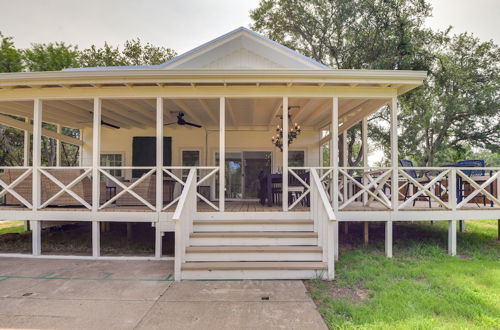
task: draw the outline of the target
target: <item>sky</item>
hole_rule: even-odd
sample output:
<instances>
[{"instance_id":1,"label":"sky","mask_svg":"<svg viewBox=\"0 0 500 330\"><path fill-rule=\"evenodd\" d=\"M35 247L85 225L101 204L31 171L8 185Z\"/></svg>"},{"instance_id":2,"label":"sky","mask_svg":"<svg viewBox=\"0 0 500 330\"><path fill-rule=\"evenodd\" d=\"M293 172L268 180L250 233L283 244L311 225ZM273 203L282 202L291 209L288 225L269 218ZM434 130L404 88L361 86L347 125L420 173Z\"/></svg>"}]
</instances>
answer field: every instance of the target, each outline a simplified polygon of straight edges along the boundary
<instances>
[{"instance_id":1,"label":"sky","mask_svg":"<svg viewBox=\"0 0 500 330\"><path fill-rule=\"evenodd\" d=\"M32 43L44 43L59 41L85 48L93 44L101 47L106 40L112 45L123 45L125 40L139 37L144 42L149 42L155 45L173 48L180 54L240 26L248 27L251 22L249 11L257 6L260 0L36 0L0 0L0 30L4 35L13 37L17 47L22 48L28 47ZM428 26L437 29L443 29L452 24L457 32L471 31L483 40L492 39L500 45L500 0L430 0L434 8L434 16L427 21Z\"/></svg>"}]
</instances>

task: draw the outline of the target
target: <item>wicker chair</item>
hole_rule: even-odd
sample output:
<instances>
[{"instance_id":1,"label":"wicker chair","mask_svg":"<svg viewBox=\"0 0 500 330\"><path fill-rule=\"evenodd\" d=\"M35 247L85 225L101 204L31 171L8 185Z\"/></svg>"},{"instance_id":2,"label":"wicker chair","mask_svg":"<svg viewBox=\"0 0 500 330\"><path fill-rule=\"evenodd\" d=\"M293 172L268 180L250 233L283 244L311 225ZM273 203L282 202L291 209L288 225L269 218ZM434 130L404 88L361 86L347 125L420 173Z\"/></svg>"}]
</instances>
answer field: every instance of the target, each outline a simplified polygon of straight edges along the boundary
<instances>
[{"instance_id":1,"label":"wicker chair","mask_svg":"<svg viewBox=\"0 0 500 330\"><path fill-rule=\"evenodd\" d=\"M32 203L32 173L12 189L16 192L29 202ZM10 185L14 181L20 176L25 173L26 169L5 169L3 173L0 174L0 179L8 185ZM5 195L4 203L7 205L14 205L25 206L21 202L17 200L14 196L9 193Z\"/></svg>"},{"instance_id":2,"label":"wicker chair","mask_svg":"<svg viewBox=\"0 0 500 330\"><path fill-rule=\"evenodd\" d=\"M156 175L151 175L138 184L133 190L134 192L154 206L156 203ZM145 206L142 202L129 193L126 193L120 197L116 201L116 206ZM163 202L169 202L173 200L173 195L174 191L175 181L164 180L163 185ZM117 194L123 190L121 187L117 186L116 191ZM123 182L126 186L130 186L134 182Z\"/></svg>"},{"instance_id":3,"label":"wicker chair","mask_svg":"<svg viewBox=\"0 0 500 330\"><path fill-rule=\"evenodd\" d=\"M86 176L70 189L88 203L92 204L92 179ZM46 171L64 184L67 185L83 173L83 170L79 169L55 169ZM42 204L62 189L59 186L49 178L42 174L41 176L42 196ZM80 206L81 204L68 193L64 193L55 200L51 202L49 206ZM105 182L100 182L100 202L101 204L105 202L106 194Z\"/></svg>"}]
</instances>

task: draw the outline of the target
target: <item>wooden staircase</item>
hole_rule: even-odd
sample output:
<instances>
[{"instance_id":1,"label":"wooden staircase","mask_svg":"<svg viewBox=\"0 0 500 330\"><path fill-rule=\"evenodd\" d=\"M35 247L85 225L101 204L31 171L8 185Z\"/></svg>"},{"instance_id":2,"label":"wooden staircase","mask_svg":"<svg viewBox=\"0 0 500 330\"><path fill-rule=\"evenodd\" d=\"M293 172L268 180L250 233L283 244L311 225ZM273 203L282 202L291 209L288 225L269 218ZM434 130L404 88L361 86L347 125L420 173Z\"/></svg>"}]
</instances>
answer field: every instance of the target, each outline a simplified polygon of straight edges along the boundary
<instances>
[{"instance_id":1,"label":"wooden staircase","mask_svg":"<svg viewBox=\"0 0 500 330\"><path fill-rule=\"evenodd\" d=\"M216 219L212 215L210 219L202 219L193 221L193 231L190 235L186 249L184 261L181 266L182 279L192 280L233 279L307 279L326 276L327 263L323 261L323 250L318 244L318 236L314 229L313 221L306 219L248 219L234 220Z\"/></svg>"}]
</instances>

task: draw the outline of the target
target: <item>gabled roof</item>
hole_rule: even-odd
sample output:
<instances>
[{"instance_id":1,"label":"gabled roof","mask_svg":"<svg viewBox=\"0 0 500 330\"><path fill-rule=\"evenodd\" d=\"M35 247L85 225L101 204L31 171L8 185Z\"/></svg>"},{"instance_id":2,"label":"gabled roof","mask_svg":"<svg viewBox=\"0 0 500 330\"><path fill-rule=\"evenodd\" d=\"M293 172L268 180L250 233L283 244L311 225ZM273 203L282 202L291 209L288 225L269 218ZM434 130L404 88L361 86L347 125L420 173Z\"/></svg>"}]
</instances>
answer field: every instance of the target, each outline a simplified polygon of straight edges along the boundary
<instances>
[{"instance_id":1,"label":"gabled roof","mask_svg":"<svg viewBox=\"0 0 500 330\"><path fill-rule=\"evenodd\" d=\"M65 71L125 70L147 70L151 69L178 70L252 70L272 69L277 70L281 69L288 70L327 70L331 68L263 36L244 27L239 28L201 45L160 65L81 68L66 69Z\"/></svg>"}]
</instances>

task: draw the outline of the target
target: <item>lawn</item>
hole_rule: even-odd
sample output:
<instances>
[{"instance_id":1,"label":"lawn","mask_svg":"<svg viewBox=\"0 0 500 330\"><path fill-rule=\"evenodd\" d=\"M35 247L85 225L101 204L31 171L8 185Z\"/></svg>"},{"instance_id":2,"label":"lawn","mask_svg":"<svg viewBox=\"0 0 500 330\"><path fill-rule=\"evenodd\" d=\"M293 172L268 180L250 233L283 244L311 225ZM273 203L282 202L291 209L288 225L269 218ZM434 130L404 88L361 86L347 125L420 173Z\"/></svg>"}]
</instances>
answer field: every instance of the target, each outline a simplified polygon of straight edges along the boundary
<instances>
[{"instance_id":1,"label":"lawn","mask_svg":"<svg viewBox=\"0 0 500 330\"><path fill-rule=\"evenodd\" d=\"M0 221L0 235L11 233L24 233L24 222L22 221Z\"/></svg>"},{"instance_id":2,"label":"lawn","mask_svg":"<svg viewBox=\"0 0 500 330\"><path fill-rule=\"evenodd\" d=\"M306 281L311 296L316 303L328 326L333 329L429 329L433 328L450 329L500 329L500 243L497 239L497 220L467 222L465 233L458 233L458 257L451 257L446 252L447 232L446 221L431 225L427 223L411 224L397 224L394 228L394 259L386 259L383 254L383 225L369 230L371 241L368 247L363 247L361 226L354 226L341 240L340 260L336 265L336 280L332 282L318 280Z\"/></svg>"}]
</instances>

